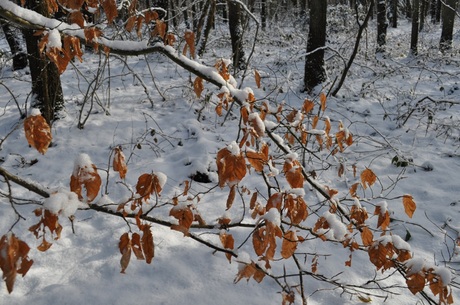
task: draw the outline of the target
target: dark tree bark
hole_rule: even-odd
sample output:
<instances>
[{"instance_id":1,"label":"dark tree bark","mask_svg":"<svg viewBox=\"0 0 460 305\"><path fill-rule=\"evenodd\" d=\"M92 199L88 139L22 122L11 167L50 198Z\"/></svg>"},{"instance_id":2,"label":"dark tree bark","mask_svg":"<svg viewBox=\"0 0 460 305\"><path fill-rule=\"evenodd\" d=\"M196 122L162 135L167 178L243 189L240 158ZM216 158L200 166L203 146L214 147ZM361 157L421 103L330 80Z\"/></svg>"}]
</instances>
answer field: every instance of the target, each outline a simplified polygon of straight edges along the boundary
<instances>
[{"instance_id":1,"label":"dark tree bark","mask_svg":"<svg viewBox=\"0 0 460 305\"><path fill-rule=\"evenodd\" d=\"M453 36L454 20L456 15L455 12L457 6L458 0L444 0L442 7L442 30L440 42L440 47L441 53L451 49Z\"/></svg>"},{"instance_id":2,"label":"dark tree bark","mask_svg":"<svg viewBox=\"0 0 460 305\"><path fill-rule=\"evenodd\" d=\"M202 18L200 18L198 29L199 36L198 34L199 39L197 39L198 53L199 56L202 56L205 50L209 34L214 25L215 20L216 6L216 0L208 0L206 8L203 12ZM199 25L203 22L202 26Z\"/></svg>"},{"instance_id":3,"label":"dark tree bark","mask_svg":"<svg viewBox=\"0 0 460 305\"><path fill-rule=\"evenodd\" d=\"M261 0L261 13L260 11L261 19L261 26L264 31L266 29L267 17L267 5L266 0Z\"/></svg>"},{"instance_id":4,"label":"dark tree bark","mask_svg":"<svg viewBox=\"0 0 460 305\"><path fill-rule=\"evenodd\" d=\"M26 53L24 53L22 49L16 33L15 28L11 27L8 23L0 21L4 34L13 56L13 63L12 67L13 71L22 69L27 66L27 57Z\"/></svg>"},{"instance_id":5,"label":"dark tree bark","mask_svg":"<svg viewBox=\"0 0 460 305\"><path fill-rule=\"evenodd\" d=\"M309 30L307 46L307 53L304 74L304 89L309 92L316 86L326 80L326 72L324 66L324 49L326 41L327 8L327 1L321 0L309 0L310 15Z\"/></svg>"},{"instance_id":6,"label":"dark tree bark","mask_svg":"<svg viewBox=\"0 0 460 305\"><path fill-rule=\"evenodd\" d=\"M32 92L34 96L33 105L41 110L43 116L50 126L54 120L56 112L60 110L64 107L64 101L59 72L54 63L50 62L44 54L40 54L38 47L38 43L41 38L40 36L36 36L34 30L24 30L23 33L26 41L27 51L27 56L29 63L32 82ZM49 16L45 1L40 1L28 0L26 3L26 7L40 13L44 16L50 17Z\"/></svg>"},{"instance_id":7,"label":"dark tree bark","mask_svg":"<svg viewBox=\"0 0 460 305\"><path fill-rule=\"evenodd\" d=\"M393 28L397 28L398 22L398 0L391 0L391 4L390 2L391 8L391 27Z\"/></svg>"},{"instance_id":8,"label":"dark tree bark","mask_svg":"<svg viewBox=\"0 0 460 305\"><path fill-rule=\"evenodd\" d=\"M418 51L418 43L419 25L420 5L420 4L419 0L413 0L412 20L411 39L410 50L412 55L417 55Z\"/></svg>"},{"instance_id":9,"label":"dark tree bark","mask_svg":"<svg viewBox=\"0 0 460 305\"><path fill-rule=\"evenodd\" d=\"M411 0L405 0L405 5L406 17L410 19L412 16L412 9Z\"/></svg>"},{"instance_id":10,"label":"dark tree bark","mask_svg":"<svg viewBox=\"0 0 460 305\"><path fill-rule=\"evenodd\" d=\"M386 9L386 0L377 0L377 47L376 51L377 53L382 52L384 52L386 43L386 38L388 23L387 24Z\"/></svg>"},{"instance_id":11,"label":"dark tree bark","mask_svg":"<svg viewBox=\"0 0 460 305\"><path fill-rule=\"evenodd\" d=\"M243 18L241 8L239 4L231 0L227 0L228 13L229 21L229 27L231 39L232 49L232 56L234 68L238 70L241 70L245 68L245 56L243 44L243 25L242 20Z\"/></svg>"},{"instance_id":12,"label":"dark tree bark","mask_svg":"<svg viewBox=\"0 0 460 305\"><path fill-rule=\"evenodd\" d=\"M422 31L424 28L425 23L425 19L427 11L428 4L426 0L420 0L420 12L419 19L420 17L419 24L419 31Z\"/></svg>"}]
</instances>

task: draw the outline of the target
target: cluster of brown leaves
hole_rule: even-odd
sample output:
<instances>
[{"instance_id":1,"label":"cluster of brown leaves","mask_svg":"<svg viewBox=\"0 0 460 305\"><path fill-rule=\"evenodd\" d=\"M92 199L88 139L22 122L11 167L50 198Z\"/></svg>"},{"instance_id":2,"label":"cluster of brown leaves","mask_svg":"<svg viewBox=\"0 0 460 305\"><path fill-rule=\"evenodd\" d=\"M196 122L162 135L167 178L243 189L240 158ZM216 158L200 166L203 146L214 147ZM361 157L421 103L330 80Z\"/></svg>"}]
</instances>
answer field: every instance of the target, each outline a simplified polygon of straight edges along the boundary
<instances>
[{"instance_id":1,"label":"cluster of brown leaves","mask_svg":"<svg viewBox=\"0 0 460 305\"><path fill-rule=\"evenodd\" d=\"M239 271L235 279L234 278L234 283L238 283L241 279L246 278L248 282L252 277L256 282L261 283L266 274L256 263L251 261L251 263L240 263L240 266Z\"/></svg>"},{"instance_id":2,"label":"cluster of brown leaves","mask_svg":"<svg viewBox=\"0 0 460 305\"><path fill-rule=\"evenodd\" d=\"M422 292L424 288L428 285L434 296L439 296L439 304L454 304L454 302L452 294L452 290L443 283L441 276L438 275L433 268L423 267L421 271L415 272L410 269L407 270L406 283L409 289L414 295L419 292Z\"/></svg>"},{"instance_id":3,"label":"cluster of brown leaves","mask_svg":"<svg viewBox=\"0 0 460 305\"><path fill-rule=\"evenodd\" d=\"M251 150L246 150L245 154L247 159L249 163L256 172L262 172L265 165L268 163L269 159L269 149L268 144L264 143L258 152Z\"/></svg>"},{"instance_id":4,"label":"cluster of brown leaves","mask_svg":"<svg viewBox=\"0 0 460 305\"><path fill-rule=\"evenodd\" d=\"M273 260L277 246L276 241L276 237L281 238L284 236L279 226L267 220L264 225L257 228L253 233L252 238L253 246L255 253L259 256L263 256L267 260Z\"/></svg>"},{"instance_id":5,"label":"cluster of brown leaves","mask_svg":"<svg viewBox=\"0 0 460 305\"><path fill-rule=\"evenodd\" d=\"M0 240L0 268L3 273L2 277L6 284L7 289L10 294L13 290L16 276L18 273L24 277L32 265L34 260L29 259L28 254L30 249L28 245L23 241L19 239L12 233L7 234L2 236Z\"/></svg>"},{"instance_id":6,"label":"cluster of brown leaves","mask_svg":"<svg viewBox=\"0 0 460 305\"><path fill-rule=\"evenodd\" d=\"M140 195L141 200L147 201L150 197L151 195L155 194L159 196L161 196L160 195L162 191L162 186L160 182L159 177L154 173L145 173L140 176L139 175L138 181L136 185L136 193Z\"/></svg>"},{"instance_id":7,"label":"cluster of brown leaves","mask_svg":"<svg viewBox=\"0 0 460 305\"><path fill-rule=\"evenodd\" d=\"M398 249L392 242L387 239L384 240L376 241L369 247L368 252L369 257L371 262L376 266L377 270L382 270L382 272L392 268L396 267L396 262L404 262L411 258L412 258L412 254L406 249Z\"/></svg>"},{"instance_id":8,"label":"cluster of brown leaves","mask_svg":"<svg viewBox=\"0 0 460 305\"><path fill-rule=\"evenodd\" d=\"M48 210L39 208L34 211L36 217L41 217L38 223L30 227L29 231L33 233L37 240L38 239L42 238L42 243L36 248L40 251L44 252L48 250L53 244L46 240L46 235L48 232L51 234L51 238L55 240L59 239L61 235L62 227L59 221L59 217Z\"/></svg>"},{"instance_id":9,"label":"cluster of brown leaves","mask_svg":"<svg viewBox=\"0 0 460 305\"><path fill-rule=\"evenodd\" d=\"M154 242L152 233L150 225L141 223L140 219L137 216L136 222L139 229L142 233L142 238L139 233L132 233L130 238L130 233L124 233L120 238L119 245L119 249L122 256L120 260L121 269L121 273L125 273L130 261L131 253L134 252L134 254L138 260L145 260L147 264L151 263L154 257Z\"/></svg>"},{"instance_id":10,"label":"cluster of brown leaves","mask_svg":"<svg viewBox=\"0 0 460 305\"><path fill-rule=\"evenodd\" d=\"M39 114L37 115L31 115L27 117L24 121L24 126L25 136L30 146L38 150L41 154L45 154L52 140L51 130L49 125L46 121L44 117Z\"/></svg>"},{"instance_id":11,"label":"cluster of brown leaves","mask_svg":"<svg viewBox=\"0 0 460 305\"><path fill-rule=\"evenodd\" d=\"M83 200L82 190L83 186L86 190L86 194L87 202L93 201L98 194L102 183L100 176L95 165L91 164L90 166L86 166L76 168L72 174L70 180L70 190L78 195L79 200Z\"/></svg>"}]
</instances>

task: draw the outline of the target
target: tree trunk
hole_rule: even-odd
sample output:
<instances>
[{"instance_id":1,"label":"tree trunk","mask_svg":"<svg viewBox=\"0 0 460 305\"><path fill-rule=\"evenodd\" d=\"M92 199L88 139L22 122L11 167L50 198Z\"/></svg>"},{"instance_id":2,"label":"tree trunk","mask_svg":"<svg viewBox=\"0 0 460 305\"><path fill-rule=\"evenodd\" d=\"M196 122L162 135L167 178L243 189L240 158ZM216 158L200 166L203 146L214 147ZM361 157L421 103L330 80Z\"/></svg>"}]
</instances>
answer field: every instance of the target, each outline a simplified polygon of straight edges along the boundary
<instances>
[{"instance_id":1,"label":"tree trunk","mask_svg":"<svg viewBox=\"0 0 460 305\"><path fill-rule=\"evenodd\" d=\"M204 22L203 29L200 29L200 38L198 41L198 56L202 56L204 53L209 35L210 32L214 25L215 20L216 6L216 0L208 0L209 5L206 10L207 11L203 12L204 16Z\"/></svg>"},{"instance_id":2,"label":"tree trunk","mask_svg":"<svg viewBox=\"0 0 460 305\"><path fill-rule=\"evenodd\" d=\"M386 0L378 0L377 3L377 47L376 51L377 53L382 52L385 50L386 38L387 29L388 25L386 15Z\"/></svg>"},{"instance_id":3,"label":"tree trunk","mask_svg":"<svg viewBox=\"0 0 460 305\"><path fill-rule=\"evenodd\" d=\"M59 72L55 64L49 61L47 57L39 52L38 43L42 37L36 36L34 30L25 30L23 31L26 42L27 50L27 55L29 63L32 82L32 91L34 98L32 105L40 109L44 118L51 125L55 118L55 114L64 107L64 101ZM45 16L49 17L49 13L45 5L44 1L38 1L28 0L26 3L26 7L40 13Z\"/></svg>"},{"instance_id":4,"label":"tree trunk","mask_svg":"<svg viewBox=\"0 0 460 305\"><path fill-rule=\"evenodd\" d=\"M442 30L440 42L440 47L441 53L451 49L452 45L453 33L455 15L455 12L458 0L444 0L442 7Z\"/></svg>"},{"instance_id":5,"label":"tree trunk","mask_svg":"<svg viewBox=\"0 0 460 305\"><path fill-rule=\"evenodd\" d=\"M227 0L228 13L229 21L229 29L231 38L232 50L232 56L234 68L238 70L241 70L245 68L245 55L243 45L243 33L242 16L242 12L240 6L237 2L231 0Z\"/></svg>"},{"instance_id":6,"label":"tree trunk","mask_svg":"<svg viewBox=\"0 0 460 305\"><path fill-rule=\"evenodd\" d=\"M397 28L398 12L398 0L391 0L391 24L392 28Z\"/></svg>"},{"instance_id":7,"label":"tree trunk","mask_svg":"<svg viewBox=\"0 0 460 305\"><path fill-rule=\"evenodd\" d=\"M321 0L310 0L309 4L310 12L309 32L307 46L307 53L304 74L304 89L309 92L316 86L326 80L326 72L324 66L324 50L326 39L327 8L327 1Z\"/></svg>"},{"instance_id":8,"label":"tree trunk","mask_svg":"<svg viewBox=\"0 0 460 305\"><path fill-rule=\"evenodd\" d=\"M420 10L419 30L420 32L424 29L427 5L427 1L425 0L419 0L421 1L420 6Z\"/></svg>"},{"instance_id":9,"label":"tree trunk","mask_svg":"<svg viewBox=\"0 0 460 305\"><path fill-rule=\"evenodd\" d=\"M261 0L261 13L260 11L261 19L261 24L262 30L264 30L266 29L267 11L267 7L266 0Z\"/></svg>"},{"instance_id":10,"label":"tree trunk","mask_svg":"<svg viewBox=\"0 0 460 305\"><path fill-rule=\"evenodd\" d=\"M23 51L14 28L7 23L0 20L0 23L3 30L4 34L13 56L13 62L12 69L13 71L22 69L27 66L27 55Z\"/></svg>"},{"instance_id":11,"label":"tree trunk","mask_svg":"<svg viewBox=\"0 0 460 305\"><path fill-rule=\"evenodd\" d=\"M413 0L412 20L411 39L411 43L410 48L411 54L416 55L417 55L418 51L418 46L419 22L420 8L420 4L419 0Z\"/></svg>"},{"instance_id":12,"label":"tree trunk","mask_svg":"<svg viewBox=\"0 0 460 305\"><path fill-rule=\"evenodd\" d=\"M411 0L405 0L405 5L406 17L410 19L412 16L412 11Z\"/></svg>"}]
</instances>

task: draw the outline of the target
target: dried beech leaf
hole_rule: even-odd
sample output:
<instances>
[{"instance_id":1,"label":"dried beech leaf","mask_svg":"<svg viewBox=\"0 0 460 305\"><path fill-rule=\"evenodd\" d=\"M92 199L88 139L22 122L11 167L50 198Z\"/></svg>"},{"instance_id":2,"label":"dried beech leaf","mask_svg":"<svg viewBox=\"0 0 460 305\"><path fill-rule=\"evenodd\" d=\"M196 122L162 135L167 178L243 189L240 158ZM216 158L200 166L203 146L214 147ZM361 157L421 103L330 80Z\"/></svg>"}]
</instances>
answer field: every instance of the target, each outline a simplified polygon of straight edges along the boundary
<instances>
[{"instance_id":1,"label":"dried beech leaf","mask_svg":"<svg viewBox=\"0 0 460 305\"><path fill-rule=\"evenodd\" d=\"M367 227L363 227L361 233L361 238L364 246L371 246L373 242L373 235L371 230Z\"/></svg>"},{"instance_id":2,"label":"dried beech leaf","mask_svg":"<svg viewBox=\"0 0 460 305\"><path fill-rule=\"evenodd\" d=\"M153 235L151 231L151 226L149 225L143 225L142 232L143 230L142 243L142 247L143 251L146 261L147 265L151 263L154 257L154 244Z\"/></svg>"},{"instance_id":3,"label":"dried beech leaf","mask_svg":"<svg viewBox=\"0 0 460 305\"><path fill-rule=\"evenodd\" d=\"M258 71L256 70L254 70L254 75L257 88L261 88L261 77Z\"/></svg>"},{"instance_id":4,"label":"dried beech leaf","mask_svg":"<svg viewBox=\"0 0 460 305\"><path fill-rule=\"evenodd\" d=\"M416 273L407 277L406 282L408 288L414 295L418 293L419 292L423 291L423 290L425 286L425 278L422 274L418 273Z\"/></svg>"},{"instance_id":5,"label":"dried beech leaf","mask_svg":"<svg viewBox=\"0 0 460 305\"><path fill-rule=\"evenodd\" d=\"M100 2L103 9L107 18L108 25L109 23L110 25L113 21L118 15L117 5L115 0L101 0Z\"/></svg>"},{"instance_id":6,"label":"dried beech leaf","mask_svg":"<svg viewBox=\"0 0 460 305\"><path fill-rule=\"evenodd\" d=\"M85 20L81 11L74 11L72 12L71 12L67 18L68 18L68 23L71 24L77 24L80 28L84 28Z\"/></svg>"},{"instance_id":7,"label":"dried beech leaf","mask_svg":"<svg viewBox=\"0 0 460 305\"><path fill-rule=\"evenodd\" d=\"M175 225L171 226L171 229L176 230L182 232L186 237L189 233L189 229L191 226L194 218L192 210L187 206L174 206L170 211L169 215L172 216L178 220L178 225Z\"/></svg>"},{"instance_id":8,"label":"dried beech leaf","mask_svg":"<svg viewBox=\"0 0 460 305\"><path fill-rule=\"evenodd\" d=\"M191 57L194 58L195 58L195 33L191 31L186 31L185 34L185 38L186 44L184 47L183 54L185 55L188 47L188 49Z\"/></svg>"},{"instance_id":9,"label":"dried beech leaf","mask_svg":"<svg viewBox=\"0 0 460 305\"><path fill-rule=\"evenodd\" d=\"M113 161L113 170L117 172L119 172L120 178L123 179L126 177L127 170L127 166L125 160L125 156L120 147L115 148L115 149Z\"/></svg>"},{"instance_id":10,"label":"dried beech leaf","mask_svg":"<svg viewBox=\"0 0 460 305\"><path fill-rule=\"evenodd\" d=\"M324 112L326 108L326 104L327 98L325 93L321 92L320 94L321 110L323 112Z\"/></svg>"},{"instance_id":11,"label":"dried beech leaf","mask_svg":"<svg viewBox=\"0 0 460 305\"><path fill-rule=\"evenodd\" d=\"M9 294L13 291L16 275L20 274L24 277L28 271L33 263L33 260L29 260L28 253L30 249L28 245L24 242L16 237L13 233L9 233L2 236L0 240L0 268L3 273L2 277L5 282Z\"/></svg>"},{"instance_id":12,"label":"dried beech leaf","mask_svg":"<svg viewBox=\"0 0 460 305\"><path fill-rule=\"evenodd\" d=\"M242 268L241 266L237 275L234 281L234 283L235 283L239 282L242 278L246 278L248 282L250 278L254 278L255 281L259 283L264 279L265 273L259 268L258 268L254 262L249 263L251 264L244 264Z\"/></svg>"},{"instance_id":13,"label":"dried beech leaf","mask_svg":"<svg viewBox=\"0 0 460 305\"><path fill-rule=\"evenodd\" d=\"M232 235L230 234L225 233L225 231L222 231L219 236L222 244L225 249L228 249L233 250L234 248L234 239ZM231 263L231 259L232 255L229 253L227 253L225 254L230 263Z\"/></svg>"},{"instance_id":14,"label":"dried beech leaf","mask_svg":"<svg viewBox=\"0 0 460 305\"><path fill-rule=\"evenodd\" d=\"M281 255L284 259L288 259L289 258L295 253L297 246L297 236L295 231L291 230L284 234L284 236L282 244Z\"/></svg>"},{"instance_id":15,"label":"dried beech leaf","mask_svg":"<svg viewBox=\"0 0 460 305\"><path fill-rule=\"evenodd\" d=\"M70 179L70 187L71 191L77 194L80 200L84 199L83 198L82 193L82 186L84 186L86 190L87 201L90 202L94 200L98 194L102 183L100 176L95 165L91 163L89 156L85 154L81 154L79 158L75 162L74 169Z\"/></svg>"},{"instance_id":16,"label":"dried beech leaf","mask_svg":"<svg viewBox=\"0 0 460 305\"><path fill-rule=\"evenodd\" d=\"M360 179L361 178L362 185L364 189L371 186L376 182L377 178L377 177L371 169L367 168L361 173Z\"/></svg>"},{"instance_id":17,"label":"dried beech leaf","mask_svg":"<svg viewBox=\"0 0 460 305\"><path fill-rule=\"evenodd\" d=\"M203 79L200 77L196 77L196 78L193 84L195 95L196 93L197 98L200 98L201 96L202 91L204 90Z\"/></svg>"},{"instance_id":18,"label":"dried beech leaf","mask_svg":"<svg viewBox=\"0 0 460 305\"><path fill-rule=\"evenodd\" d=\"M303 110L305 114L307 114L311 112L314 108L315 104L314 102L308 99L305 99L304 103L303 104Z\"/></svg>"},{"instance_id":19,"label":"dried beech leaf","mask_svg":"<svg viewBox=\"0 0 460 305\"><path fill-rule=\"evenodd\" d=\"M119 248L120 252L122 255L120 262L121 268L121 273L125 273L125 271L129 264L131 255L131 241L128 233L124 233L120 238L119 244Z\"/></svg>"},{"instance_id":20,"label":"dried beech leaf","mask_svg":"<svg viewBox=\"0 0 460 305\"><path fill-rule=\"evenodd\" d=\"M405 211L405 213L410 217L408 218L412 218L414 211L415 213L416 208L416 204L411 195L404 195L403 198L403 203Z\"/></svg>"},{"instance_id":21,"label":"dried beech leaf","mask_svg":"<svg viewBox=\"0 0 460 305\"><path fill-rule=\"evenodd\" d=\"M216 162L218 171L219 181L219 186L222 187L226 184L230 186L236 184L243 179L246 174L246 164L245 159L239 151L235 153L229 150L229 148L222 148L217 154ZM231 148L233 151L237 144L232 142Z\"/></svg>"},{"instance_id":22,"label":"dried beech leaf","mask_svg":"<svg viewBox=\"0 0 460 305\"><path fill-rule=\"evenodd\" d=\"M234 201L236 194L236 185L232 185L230 189L229 195L227 199L226 208L227 210L230 209Z\"/></svg>"},{"instance_id":23,"label":"dried beech leaf","mask_svg":"<svg viewBox=\"0 0 460 305\"><path fill-rule=\"evenodd\" d=\"M30 146L36 149L42 154L45 154L51 142L52 138L51 131L50 127L43 116L35 112L24 120L24 129L26 138Z\"/></svg>"},{"instance_id":24,"label":"dried beech leaf","mask_svg":"<svg viewBox=\"0 0 460 305\"><path fill-rule=\"evenodd\" d=\"M138 233L134 233L133 232L131 241L132 249L135 255L138 260L143 260L145 259L142 251L141 239L139 234Z\"/></svg>"}]
</instances>

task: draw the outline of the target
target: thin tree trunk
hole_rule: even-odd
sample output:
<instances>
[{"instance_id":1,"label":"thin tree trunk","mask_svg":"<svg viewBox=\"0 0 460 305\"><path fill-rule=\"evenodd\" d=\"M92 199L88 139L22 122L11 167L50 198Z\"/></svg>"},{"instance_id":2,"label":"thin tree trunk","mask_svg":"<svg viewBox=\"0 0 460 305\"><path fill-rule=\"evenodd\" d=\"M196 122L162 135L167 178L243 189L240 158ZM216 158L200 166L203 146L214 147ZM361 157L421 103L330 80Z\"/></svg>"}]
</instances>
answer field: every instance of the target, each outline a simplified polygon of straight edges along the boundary
<instances>
[{"instance_id":1,"label":"thin tree trunk","mask_svg":"<svg viewBox=\"0 0 460 305\"><path fill-rule=\"evenodd\" d=\"M242 14L240 6L237 2L231 0L227 0L228 13L229 17L229 27L231 39L232 47L232 53L233 65L237 70L241 70L245 68L245 55L243 45L243 33Z\"/></svg>"},{"instance_id":2,"label":"thin tree trunk","mask_svg":"<svg viewBox=\"0 0 460 305\"><path fill-rule=\"evenodd\" d=\"M14 28L7 23L0 20L0 23L2 27L4 34L13 56L13 62L12 69L13 71L22 69L27 66L27 55L23 51Z\"/></svg>"},{"instance_id":3,"label":"thin tree trunk","mask_svg":"<svg viewBox=\"0 0 460 305\"><path fill-rule=\"evenodd\" d=\"M419 0L413 0L412 20L411 39L410 50L412 55L417 55L418 51L418 43L419 25L420 5L420 4Z\"/></svg>"},{"instance_id":4,"label":"thin tree trunk","mask_svg":"<svg viewBox=\"0 0 460 305\"><path fill-rule=\"evenodd\" d=\"M442 30L440 42L440 47L441 53L451 49L453 36L454 20L456 15L455 12L458 0L444 0L442 7Z\"/></svg>"},{"instance_id":5,"label":"thin tree trunk","mask_svg":"<svg viewBox=\"0 0 460 305\"><path fill-rule=\"evenodd\" d=\"M377 47L376 51L377 53L382 52L384 52L386 43L386 37L387 29L388 25L386 15L386 1L384 0L377 0Z\"/></svg>"},{"instance_id":6,"label":"thin tree trunk","mask_svg":"<svg viewBox=\"0 0 460 305\"><path fill-rule=\"evenodd\" d=\"M209 0L209 6L208 8L205 16L206 16L204 24L203 34L201 35L201 39L199 40L198 51L198 55L201 56L203 55L206 48L207 41L209 36L209 34L214 25L215 20L216 6L216 0Z\"/></svg>"},{"instance_id":7,"label":"thin tree trunk","mask_svg":"<svg viewBox=\"0 0 460 305\"><path fill-rule=\"evenodd\" d=\"M327 1L321 0L310 0L310 18L308 39L307 46L307 53L304 74L304 88L308 93L316 86L326 80L326 72L324 66L324 50L326 39L327 4Z\"/></svg>"},{"instance_id":8,"label":"thin tree trunk","mask_svg":"<svg viewBox=\"0 0 460 305\"><path fill-rule=\"evenodd\" d=\"M392 28L397 28L398 22L398 0L391 0L391 16L392 16L391 20L391 24Z\"/></svg>"},{"instance_id":9,"label":"thin tree trunk","mask_svg":"<svg viewBox=\"0 0 460 305\"><path fill-rule=\"evenodd\" d=\"M34 30L25 30L23 31L26 42L28 59L29 63L32 82L32 92L34 96L33 106L39 108L47 122L51 125L55 118L55 114L64 107L64 101L59 72L55 64L49 61L45 55L40 53L38 46L41 37L36 35ZM28 0L26 3L26 7L49 17L48 9L45 7L46 3L39 1Z\"/></svg>"}]
</instances>

